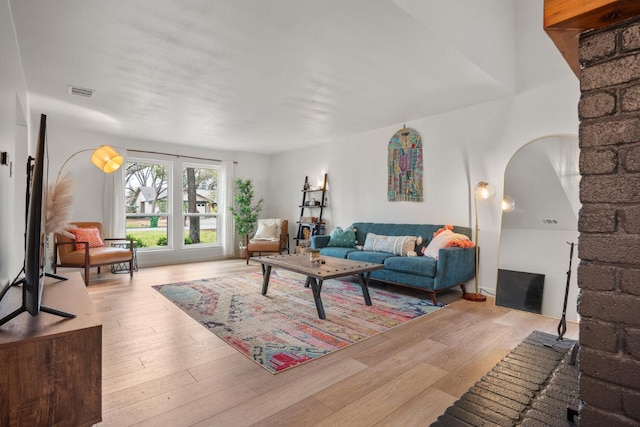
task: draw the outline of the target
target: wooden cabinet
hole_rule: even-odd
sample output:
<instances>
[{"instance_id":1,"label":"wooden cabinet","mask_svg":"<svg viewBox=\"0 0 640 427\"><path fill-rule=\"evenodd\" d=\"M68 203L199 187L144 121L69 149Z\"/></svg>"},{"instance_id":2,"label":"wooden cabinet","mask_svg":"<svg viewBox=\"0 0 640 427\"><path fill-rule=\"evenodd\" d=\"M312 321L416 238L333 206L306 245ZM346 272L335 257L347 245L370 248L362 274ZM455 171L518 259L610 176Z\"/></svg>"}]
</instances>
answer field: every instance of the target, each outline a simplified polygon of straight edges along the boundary
<instances>
[{"instance_id":1,"label":"wooden cabinet","mask_svg":"<svg viewBox=\"0 0 640 427\"><path fill-rule=\"evenodd\" d=\"M324 174L323 184L321 188L312 188L306 176L302 191L302 201L300 207L300 216L297 222L298 226L298 231L295 238L296 246L303 246L307 245L313 235L324 234L325 231L324 226L323 215L326 204L327 180L327 174Z\"/></svg>"},{"instance_id":2,"label":"wooden cabinet","mask_svg":"<svg viewBox=\"0 0 640 427\"><path fill-rule=\"evenodd\" d=\"M43 290L42 305L77 315L71 320L44 313L34 316L24 312L0 327L0 426L89 426L101 421L102 353L102 325L90 299L80 273L70 273L67 281L47 280ZM20 306L22 289L18 286L10 289L0 302L0 319Z\"/></svg>"}]
</instances>

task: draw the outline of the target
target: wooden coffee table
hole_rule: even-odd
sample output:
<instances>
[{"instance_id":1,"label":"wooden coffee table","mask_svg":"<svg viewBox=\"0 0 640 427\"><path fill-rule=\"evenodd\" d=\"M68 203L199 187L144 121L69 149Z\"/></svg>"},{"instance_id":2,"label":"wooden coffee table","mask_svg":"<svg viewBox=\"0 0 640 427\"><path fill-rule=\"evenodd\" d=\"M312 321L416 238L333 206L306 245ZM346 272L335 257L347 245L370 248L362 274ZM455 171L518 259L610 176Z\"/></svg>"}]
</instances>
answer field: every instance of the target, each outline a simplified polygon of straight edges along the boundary
<instances>
[{"instance_id":1,"label":"wooden coffee table","mask_svg":"<svg viewBox=\"0 0 640 427\"><path fill-rule=\"evenodd\" d=\"M358 277L366 306L372 305L368 289L368 284L371 271L382 269L384 265L331 257L321 257L323 264L311 262L308 254L292 254L258 257L252 257L251 260L261 263L263 275L262 295L266 296L272 267L279 268L306 275L305 287L311 287L319 318L326 319L325 313L321 297L322 284L324 280L353 275Z\"/></svg>"}]
</instances>

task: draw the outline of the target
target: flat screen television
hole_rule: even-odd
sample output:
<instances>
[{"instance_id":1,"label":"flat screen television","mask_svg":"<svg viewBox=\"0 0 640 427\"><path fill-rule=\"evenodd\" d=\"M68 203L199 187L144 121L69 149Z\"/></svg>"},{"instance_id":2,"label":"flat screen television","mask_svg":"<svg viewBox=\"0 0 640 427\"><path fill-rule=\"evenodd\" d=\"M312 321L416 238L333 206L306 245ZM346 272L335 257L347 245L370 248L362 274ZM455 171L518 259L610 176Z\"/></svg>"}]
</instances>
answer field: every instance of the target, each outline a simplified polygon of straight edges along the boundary
<instances>
[{"instance_id":1,"label":"flat screen television","mask_svg":"<svg viewBox=\"0 0 640 427\"><path fill-rule=\"evenodd\" d=\"M46 115L42 114L41 118L36 149L35 161L33 171L27 221L25 258L24 299L24 304L27 311L34 316L38 314L40 310L43 284L45 274L44 267L45 236L44 236L46 213L47 170L45 161L46 147Z\"/></svg>"},{"instance_id":2,"label":"flat screen television","mask_svg":"<svg viewBox=\"0 0 640 427\"><path fill-rule=\"evenodd\" d=\"M41 311L71 319L75 315L42 306L41 303L44 281L46 275L45 268L46 221L47 179L48 171L46 125L46 115L42 114L39 129L34 166L32 171L28 171L31 175L31 184L27 191L29 191L28 197L25 250L24 271L24 278L15 284L22 284L22 306L0 320L0 326L25 311L34 316L38 315ZM65 279L56 275L55 277L59 279Z\"/></svg>"}]
</instances>

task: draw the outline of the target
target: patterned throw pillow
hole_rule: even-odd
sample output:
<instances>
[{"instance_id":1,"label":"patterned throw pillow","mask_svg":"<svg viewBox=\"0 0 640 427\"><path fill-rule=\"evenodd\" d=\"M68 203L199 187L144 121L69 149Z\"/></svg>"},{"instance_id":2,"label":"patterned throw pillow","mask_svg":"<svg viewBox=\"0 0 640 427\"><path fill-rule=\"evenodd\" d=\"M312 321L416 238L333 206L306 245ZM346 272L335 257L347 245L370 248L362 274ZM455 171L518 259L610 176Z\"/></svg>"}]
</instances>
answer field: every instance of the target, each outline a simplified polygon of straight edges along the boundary
<instances>
[{"instance_id":1,"label":"patterned throw pillow","mask_svg":"<svg viewBox=\"0 0 640 427\"><path fill-rule=\"evenodd\" d=\"M74 236L76 242L89 242L89 248L104 247L104 243L100 235L99 230L95 227L91 227L87 228L83 228L71 229L70 231ZM75 248L77 250L85 250L85 245L81 243L76 243Z\"/></svg>"},{"instance_id":2,"label":"patterned throw pillow","mask_svg":"<svg viewBox=\"0 0 640 427\"><path fill-rule=\"evenodd\" d=\"M417 238L413 236L389 236L377 235L373 233L367 233L364 246L364 250L368 251L383 252L387 252L402 256L408 256L410 252L414 252Z\"/></svg>"},{"instance_id":3,"label":"patterned throw pillow","mask_svg":"<svg viewBox=\"0 0 640 427\"><path fill-rule=\"evenodd\" d=\"M355 231L352 227L347 227L344 231L341 227L336 227L332 232L327 246L332 247L344 247L351 248L355 247L356 242L356 238Z\"/></svg>"}]
</instances>

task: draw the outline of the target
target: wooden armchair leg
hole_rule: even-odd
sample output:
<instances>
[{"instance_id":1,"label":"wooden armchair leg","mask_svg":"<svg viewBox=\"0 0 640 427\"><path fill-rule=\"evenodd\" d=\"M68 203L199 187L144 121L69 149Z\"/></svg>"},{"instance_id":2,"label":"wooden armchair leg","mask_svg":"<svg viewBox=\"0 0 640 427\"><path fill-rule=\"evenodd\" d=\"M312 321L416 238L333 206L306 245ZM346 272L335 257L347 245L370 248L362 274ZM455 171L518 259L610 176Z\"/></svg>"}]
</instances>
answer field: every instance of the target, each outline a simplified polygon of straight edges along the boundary
<instances>
[{"instance_id":1,"label":"wooden armchair leg","mask_svg":"<svg viewBox=\"0 0 640 427\"><path fill-rule=\"evenodd\" d=\"M89 285L90 277L90 267L91 266L87 265L85 267L85 279L84 277L85 285L87 286Z\"/></svg>"},{"instance_id":2,"label":"wooden armchair leg","mask_svg":"<svg viewBox=\"0 0 640 427\"><path fill-rule=\"evenodd\" d=\"M129 267L130 277L133 277L133 273L134 265L133 258L132 258L129 263Z\"/></svg>"}]
</instances>

